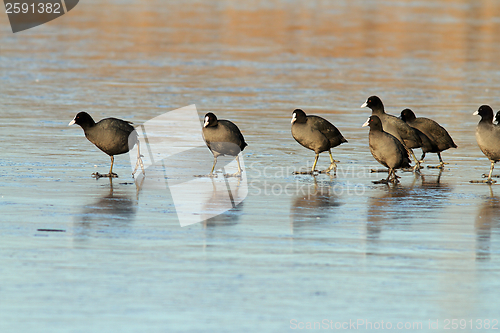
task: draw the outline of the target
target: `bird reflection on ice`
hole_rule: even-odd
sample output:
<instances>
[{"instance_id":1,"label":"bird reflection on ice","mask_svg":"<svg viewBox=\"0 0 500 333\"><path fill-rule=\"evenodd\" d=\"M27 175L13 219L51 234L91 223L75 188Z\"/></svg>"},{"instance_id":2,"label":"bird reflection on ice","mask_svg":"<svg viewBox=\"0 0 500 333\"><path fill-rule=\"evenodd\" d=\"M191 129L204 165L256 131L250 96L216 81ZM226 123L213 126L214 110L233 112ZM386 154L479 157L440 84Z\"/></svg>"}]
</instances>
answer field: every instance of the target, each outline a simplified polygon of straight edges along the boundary
<instances>
[{"instance_id":1,"label":"bird reflection on ice","mask_svg":"<svg viewBox=\"0 0 500 333\"><path fill-rule=\"evenodd\" d=\"M486 198L478 211L475 221L476 239L476 260L486 260L490 259L490 247L492 230L500 228L500 198L494 194L490 184L490 196Z\"/></svg>"}]
</instances>

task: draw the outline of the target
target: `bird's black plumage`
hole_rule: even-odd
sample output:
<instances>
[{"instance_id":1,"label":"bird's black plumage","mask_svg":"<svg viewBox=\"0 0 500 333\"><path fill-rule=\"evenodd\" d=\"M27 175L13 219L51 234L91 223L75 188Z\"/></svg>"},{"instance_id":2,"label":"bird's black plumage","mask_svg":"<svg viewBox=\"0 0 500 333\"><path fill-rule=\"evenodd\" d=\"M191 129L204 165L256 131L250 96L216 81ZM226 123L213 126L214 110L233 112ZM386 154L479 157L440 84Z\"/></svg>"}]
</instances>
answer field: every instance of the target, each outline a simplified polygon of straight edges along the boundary
<instances>
[{"instance_id":1,"label":"bird's black plumage","mask_svg":"<svg viewBox=\"0 0 500 333\"><path fill-rule=\"evenodd\" d=\"M241 170L238 157L238 154L248 146L239 128L232 122L228 120L218 119L211 111L204 116L203 137L208 147L214 156L214 163L211 173L212 175L217 161L218 156L228 155L237 157L238 167L238 175L241 174Z\"/></svg>"},{"instance_id":2,"label":"bird's black plumage","mask_svg":"<svg viewBox=\"0 0 500 333\"><path fill-rule=\"evenodd\" d=\"M401 119L407 123L407 124L426 135L431 140L431 145L426 144L422 145L423 155L421 159L425 158L425 153L429 152L432 153L437 153L440 160L440 167L445 166L440 153L450 148L457 148L457 146L445 128L440 125L435 121L431 119L423 117L416 117L413 111L409 109L404 109L401 113Z\"/></svg>"},{"instance_id":3,"label":"bird's black plumage","mask_svg":"<svg viewBox=\"0 0 500 333\"><path fill-rule=\"evenodd\" d=\"M102 151L111 157L111 166L109 174L103 175L98 173L94 174L99 177L101 176L116 177L117 175L112 172L112 169L114 161L114 155L124 154L130 151L138 142L138 136L131 122L115 118L105 118L96 123L90 115L86 112L79 112L69 124L70 125L77 124L81 126L87 139ZM140 160L140 156L138 156L138 163L140 163L142 168L142 160Z\"/></svg>"},{"instance_id":4,"label":"bird's black plumage","mask_svg":"<svg viewBox=\"0 0 500 333\"><path fill-rule=\"evenodd\" d=\"M331 166L323 172L328 172L333 168L337 166L331 155L331 149L347 141L336 127L324 118L318 116L312 115L307 116L303 110L297 109L292 112L292 123L291 130L293 138L300 144L306 148L313 150L316 154L316 158L311 172L314 172L318 157L321 152L328 151L331 158Z\"/></svg>"},{"instance_id":5,"label":"bird's black plumage","mask_svg":"<svg viewBox=\"0 0 500 333\"><path fill-rule=\"evenodd\" d=\"M385 132L389 133L397 138L408 148L418 148L422 145L421 140L416 132L407 124L399 118L395 116L386 113L384 106L380 98L376 96L370 96L362 107L369 107L372 111L372 115L377 115L381 121Z\"/></svg>"},{"instance_id":6,"label":"bird's black plumage","mask_svg":"<svg viewBox=\"0 0 500 333\"><path fill-rule=\"evenodd\" d=\"M411 167L408 152L400 141L393 135L384 131L382 123L379 117L375 115L371 115L363 126L370 126L369 141L370 150L374 158L381 164L390 169L387 180L384 182L397 182L397 178L395 174L395 170L401 168L407 168Z\"/></svg>"},{"instance_id":7,"label":"bird's black plumage","mask_svg":"<svg viewBox=\"0 0 500 333\"><path fill-rule=\"evenodd\" d=\"M477 143L482 152L491 162L490 171L488 178L486 182L493 182L491 178L494 166L494 163L500 160L500 126L493 124L493 111L491 107L487 105L483 105L473 114L481 116L481 119L477 125L475 134Z\"/></svg>"},{"instance_id":8,"label":"bird's black plumage","mask_svg":"<svg viewBox=\"0 0 500 333\"><path fill-rule=\"evenodd\" d=\"M422 145L422 141L419 135L413 128L397 117L386 113L385 110L384 105L379 97L375 96L370 96L362 106L370 108L372 111L372 115L377 115L382 123L385 132L389 133L396 137L409 151L412 155L416 163L415 170L421 169L418 161L414 155L411 149L416 148L420 148Z\"/></svg>"}]
</instances>

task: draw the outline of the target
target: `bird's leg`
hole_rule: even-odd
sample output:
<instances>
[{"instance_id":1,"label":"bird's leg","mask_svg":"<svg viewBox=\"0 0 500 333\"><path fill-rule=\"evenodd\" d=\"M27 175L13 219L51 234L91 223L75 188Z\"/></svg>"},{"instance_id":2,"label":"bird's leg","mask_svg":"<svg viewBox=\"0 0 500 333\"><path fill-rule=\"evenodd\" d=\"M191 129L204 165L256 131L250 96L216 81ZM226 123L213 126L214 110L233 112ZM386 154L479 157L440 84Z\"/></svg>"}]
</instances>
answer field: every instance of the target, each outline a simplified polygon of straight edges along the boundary
<instances>
[{"instance_id":1,"label":"bird's leg","mask_svg":"<svg viewBox=\"0 0 500 333\"><path fill-rule=\"evenodd\" d=\"M233 174L227 174L223 175L227 178L228 177L241 177L242 171L240 164L239 157L239 155L236 155L236 159L238 166L238 172L237 172Z\"/></svg>"},{"instance_id":2,"label":"bird's leg","mask_svg":"<svg viewBox=\"0 0 500 333\"><path fill-rule=\"evenodd\" d=\"M490 172L489 176L488 176L485 174L481 175L483 176L483 178L489 177L487 178L500 178L500 175L494 175ZM492 163L494 163L493 161Z\"/></svg>"},{"instance_id":3,"label":"bird's leg","mask_svg":"<svg viewBox=\"0 0 500 333\"><path fill-rule=\"evenodd\" d=\"M217 161L217 157L218 156L214 155L214 161L213 166L209 175L210 177L214 177L214 172L213 174Z\"/></svg>"},{"instance_id":4,"label":"bird's leg","mask_svg":"<svg viewBox=\"0 0 500 333\"><path fill-rule=\"evenodd\" d=\"M111 165L110 170L108 174L101 174L98 172L93 173L92 176L93 177L97 179L104 177L117 178L118 176L117 174L112 172L112 170L114 162L114 156L110 156L111 158Z\"/></svg>"},{"instance_id":5,"label":"bird's leg","mask_svg":"<svg viewBox=\"0 0 500 333\"><path fill-rule=\"evenodd\" d=\"M109 173L110 175L112 174L112 170L114 163L114 156L111 156L111 164Z\"/></svg>"},{"instance_id":6,"label":"bird's leg","mask_svg":"<svg viewBox=\"0 0 500 333\"><path fill-rule=\"evenodd\" d=\"M213 177L213 178L217 177L217 174L214 174L215 167L217 162L217 157L214 153L214 161L213 166L209 174L207 175L194 175L194 177Z\"/></svg>"},{"instance_id":7,"label":"bird's leg","mask_svg":"<svg viewBox=\"0 0 500 333\"><path fill-rule=\"evenodd\" d=\"M396 175L396 170L393 169L392 172L392 176L393 176L390 181L394 184L400 183L399 182L398 178L401 178Z\"/></svg>"},{"instance_id":8,"label":"bird's leg","mask_svg":"<svg viewBox=\"0 0 500 333\"><path fill-rule=\"evenodd\" d=\"M312 167L311 172L312 174L315 170L315 168L319 157L319 153L317 153L315 157L315 160Z\"/></svg>"},{"instance_id":9,"label":"bird's leg","mask_svg":"<svg viewBox=\"0 0 500 333\"><path fill-rule=\"evenodd\" d=\"M494 167L495 161L491 160L491 165L489 175L488 174L488 179L486 180L479 181L471 180L470 183L485 183L489 184L496 183L496 181L491 179ZM484 174L483 177L485 176Z\"/></svg>"},{"instance_id":10,"label":"bird's leg","mask_svg":"<svg viewBox=\"0 0 500 333\"><path fill-rule=\"evenodd\" d=\"M486 183L490 183L490 184L494 182L496 182L491 179L492 177L492 175L494 167L495 161L491 161L491 165L489 175L487 180Z\"/></svg>"},{"instance_id":11,"label":"bird's leg","mask_svg":"<svg viewBox=\"0 0 500 333\"><path fill-rule=\"evenodd\" d=\"M445 163L442 159L440 152L437 153L437 154L439 158L440 164L436 166L428 166L428 168L436 168L443 169L445 164L449 164L447 163Z\"/></svg>"},{"instance_id":12,"label":"bird's leg","mask_svg":"<svg viewBox=\"0 0 500 333\"><path fill-rule=\"evenodd\" d=\"M137 171L139 164L142 170L144 176L145 175L145 171L142 159L140 158L144 156L140 154L140 145L138 140L137 143L137 161L134 170L133 169L132 175L134 178L134 174Z\"/></svg>"},{"instance_id":13,"label":"bird's leg","mask_svg":"<svg viewBox=\"0 0 500 333\"><path fill-rule=\"evenodd\" d=\"M422 155L419 162L422 163L424 162L424 160L426 153L422 151Z\"/></svg>"},{"instance_id":14,"label":"bird's leg","mask_svg":"<svg viewBox=\"0 0 500 333\"><path fill-rule=\"evenodd\" d=\"M242 172L241 165L240 167L239 155L237 155L236 158L238 166L238 174L241 174Z\"/></svg>"},{"instance_id":15,"label":"bird's leg","mask_svg":"<svg viewBox=\"0 0 500 333\"><path fill-rule=\"evenodd\" d=\"M111 163L110 170L108 175L104 175L105 177L108 176L106 177L111 177L115 178L119 176L117 174L112 172L112 170L114 163L114 156L111 156Z\"/></svg>"},{"instance_id":16,"label":"bird's leg","mask_svg":"<svg viewBox=\"0 0 500 333\"><path fill-rule=\"evenodd\" d=\"M118 175L117 174L112 172L112 170L114 163L114 156L111 156L111 163L110 170L108 176L109 177L118 177Z\"/></svg>"},{"instance_id":17,"label":"bird's leg","mask_svg":"<svg viewBox=\"0 0 500 333\"><path fill-rule=\"evenodd\" d=\"M396 177L392 177L394 172L393 168L392 170L391 168L390 171L388 173L388 177L386 181L387 183L392 182L394 182L395 178ZM397 179L396 180L397 182Z\"/></svg>"},{"instance_id":18,"label":"bird's leg","mask_svg":"<svg viewBox=\"0 0 500 333\"><path fill-rule=\"evenodd\" d=\"M314 174L315 168L319 157L319 153L317 153L315 159L315 160L312 167L311 171L306 171L302 172L298 171L293 172L293 174Z\"/></svg>"},{"instance_id":19,"label":"bird's leg","mask_svg":"<svg viewBox=\"0 0 500 333\"><path fill-rule=\"evenodd\" d=\"M322 171L318 172L321 173L331 173L329 172L333 169L334 170L334 174L336 174L336 170L337 166L335 162L340 162L335 160L334 160L331 153L331 151L329 148L329 153L331 162L330 166L326 169Z\"/></svg>"},{"instance_id":20,"label":"bird's leg","mask_svg":"<svg viewBox=\"0 0 500 333\"><path fill-rule=\"evenodd\" d=\"M412 149L411 148L407 148L408 152L410 153L413 158L415 162L415 166L413 168L413 172L419 172L419 171L421 168L419 160L416 157Z\"/></svg>"}]
</instances>

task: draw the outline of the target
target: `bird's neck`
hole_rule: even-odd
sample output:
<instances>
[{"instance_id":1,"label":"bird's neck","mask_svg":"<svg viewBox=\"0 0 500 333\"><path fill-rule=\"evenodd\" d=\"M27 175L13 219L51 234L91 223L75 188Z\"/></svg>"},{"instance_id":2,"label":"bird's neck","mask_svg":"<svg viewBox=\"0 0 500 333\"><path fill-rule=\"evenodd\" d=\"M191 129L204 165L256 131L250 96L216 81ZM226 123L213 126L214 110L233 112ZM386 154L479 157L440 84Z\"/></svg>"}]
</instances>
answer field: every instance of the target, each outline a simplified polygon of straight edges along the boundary
<instances>
[{"instance_id":1,"label":"bird's neck","mask_svg":"<svg viewBox=\"0 0 500 333\"><path fill-rule=\"evenodd\" d=\"M385 111L383 106L381 107L377 107L372 109L372 115L380 115L385 114Z\"/></svg>"},{"instance_id":2,"label":"bird's neck","mask_svg":"<svg viewBox=\"0 0 500 333\"><path fill-rule=\"evenodd\" d=\"M485 116L487 117L482 117L480 121L481 124L493 124L493 117Z\"/></svg>"},{"instance_id":3,"label":"bird's neck","mask_svg":"<svg viewBox=\"0 0 500 333\"><path fill-rule=\"evenodd\" d=\"M96 125L96 123L92 121L93 122L88 122L81 124L80 125L84 131L86 131L92 128Z\"/></svg>"}]
</instances>

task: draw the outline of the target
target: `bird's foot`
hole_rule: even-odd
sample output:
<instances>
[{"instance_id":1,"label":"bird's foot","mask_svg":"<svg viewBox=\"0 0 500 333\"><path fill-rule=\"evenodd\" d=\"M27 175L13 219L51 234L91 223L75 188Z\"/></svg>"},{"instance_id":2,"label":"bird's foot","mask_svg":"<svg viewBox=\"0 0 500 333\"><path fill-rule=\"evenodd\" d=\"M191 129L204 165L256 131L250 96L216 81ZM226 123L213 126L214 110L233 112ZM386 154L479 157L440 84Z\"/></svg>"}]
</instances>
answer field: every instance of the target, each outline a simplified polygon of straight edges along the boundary
<instances>
[{"instance_id":1,"label":"bird's foot","mask_svg":"<svg viewBox=\"0 0 500 333\"><path fill-rule=\"evenodd\" d=\"M224 174L223 176L226 178L234 177L238 177L241 178L242 176L242 172L240 172L242 171L231 174Z\"/></svg>"},{"instance_id":2,"label":"bird's foot","mask_svg":"<svg viewBox=\"0 0 500 333\"><path fill-rule=\"evenodd\" d=\"M490 176L488 174L484 174L483 173L482 178L487 178ZM495 178L500 178L500 175L493 175L490 177Z\"/></svg>"},{"instance_id":3,"label":"bird's foot","mask_svg":"<svg viewBox=\"0 0 500 333\"><path fill-rule=\"evenodd\" d=\"M98 172L96 172L91 175L92 177L97 179L105 177L112 178L118 178L118 175L115 173L101 174Z\"/></svg>"},{"instance_id":4,"label":"bird's foot","mask_svg":"<svg viewBox=\"0 0 500 333\"><path fill-rule=\"evenodd\" d=\"M393 172L391 176L391 173L388 177L388 178L377 181L373 181L374 184L386 184L388 185L390 183L395 184L399 183L399 181L398 179L402 177L398 176L394 173Z\"/></svg>"},{"instance_id":5,"label":"bird's foot","mask_svg":"<svg viewBox=\"0 0 500 333\"><path fill-rule=\"evenodd\" d=\"M134 178L134 176L139 166L140 166L143 174L145 177L145 171L142 159L141 158L145 156L141 154L138 158L136 164L136 165L132 173L132 177Z\"/></svg>"},{"instance_id":6,"label":"bird's foot","mask_svg":"<svg viewBox=\"0 0 500 333\"><path fill-rule=\"evenodd\" d=\"M393 181L390 181L387 179L383 179L376 181L372 181L373 184L390 184L388 183Z\"/></svg>"},{"instance_id":7,"label":"bird's foot","mask_svg":"<svg viewBox=\"0 0 500 333\"><path fill-rule=\"evenodd\" d=\"M207 177L210 178L216 178L219 176L215 173L211 173L207 175L194 175L194 177L201 178Z\"/></svg>"},{"instance_id":8,"label":"bird's foot","mask_svg":"<svg viewBox=\"0 0 500 333\"><path fill-rule=\"evenodd\" d=\"M336 173L337 165L335 163L340 161L338 161L334 160L332 164L326 169L324 170L318 171L319 174L329 174L331 170L334 170L334 176Z\"/></svg>"},{"instance_id":9,"label":"bird's foot","mask_svg":"<svg viewBox=\"0 0 500 333\"><path fill-rule=\"evenodd\" d=\"M371 169L370 172L373 173L387 173L388 171L388 169Z\"/></svg>"},{"instance_id":10,"label":"bird's foot","mask_svg":"<svg viewBox=\"0 0 500 333\"><path fill-rule=\"evenodd\" d=\"M444 169L444 165L449 163L444 163L434 166L432 166L428 165L427 168L442 169Z\"/></svg>"},{"instance_id":11,"label":"bird's foot","mask_svg":"<svg viewBox=\"0 0 500 333\"><path fill-rule=\"evenodd\" d=\"M448 164L450 164L445 162L440 162L438 165L434 166L428 166L426 167L431 168L444 169L444 166Z\"/></svg>"},{"instance_id":12,"label":"bird's foot","mask_svg":"<svg viewBox=\"0 0 500 333\"><path fill-rule=\"evenodd\" d=\"M395 175L392 179L388 180L393 184L397 184L399 183L399 179L397 179L401 177Z\"/></svg>"},{"instance_id":13,"label":"bird's foot","mask_svg":"<svg viewBox=\"0 0 500 333\"><path fill-rule=\"evenodd\" d=\"M423 167L419 165L415 165L414 167L408 168L403 168L402 170L403 172L407 172L420 173L420 169L423 169Z\"/></svg>"},{"instance_id":14,"label":"bird's foot","mask_svg":"<svg viewBox=\"0 0 500 333\"><path fill-rule=\"evenodd\" d=\"M317 170L313 170L315 171L296 171L291 174L295 175L302 174L308 175L312 175L316 172L319 173L319 171Z\"/></svg>"},{"instance_id":15,"label":"bird's foot","mask_svg":"<svg viewBox=\"0 0 500 333\"><path fill-rule=\"evenodd\" d=\"M470 183L480 183L493 184L497 182L496 180L488 179L486 180L470 180Z\"/></svg>"},{"instance_id":16,"label":"bird's foot","mask_svg":"<svg viewBox=\"0 0 500 333\"><path fill-rule=\"evenodd\" d=\"M135 173L136 172L132 173L132 178L135 178ZM145 177L145 173L143 169L143 173L142 171L144 177Z\"/></svg>"}]
</instances>

